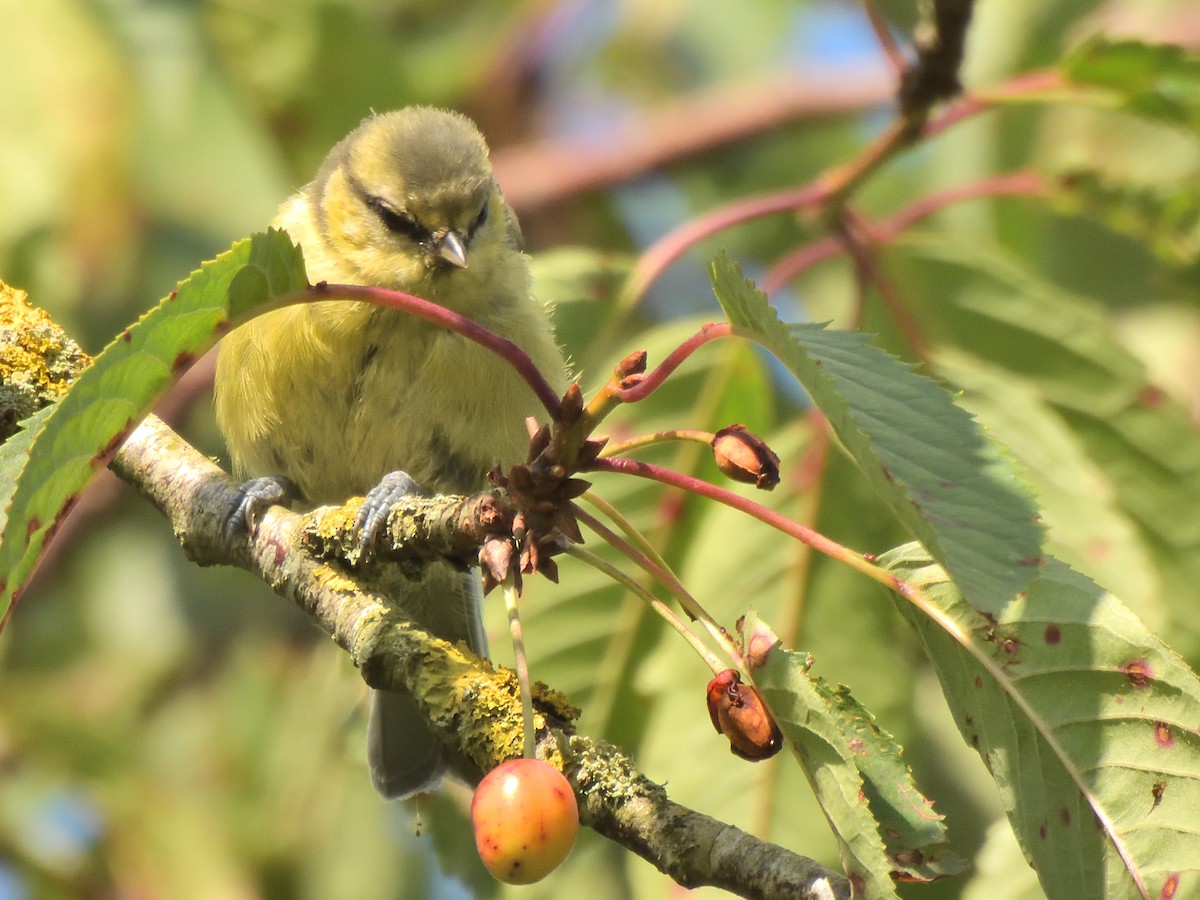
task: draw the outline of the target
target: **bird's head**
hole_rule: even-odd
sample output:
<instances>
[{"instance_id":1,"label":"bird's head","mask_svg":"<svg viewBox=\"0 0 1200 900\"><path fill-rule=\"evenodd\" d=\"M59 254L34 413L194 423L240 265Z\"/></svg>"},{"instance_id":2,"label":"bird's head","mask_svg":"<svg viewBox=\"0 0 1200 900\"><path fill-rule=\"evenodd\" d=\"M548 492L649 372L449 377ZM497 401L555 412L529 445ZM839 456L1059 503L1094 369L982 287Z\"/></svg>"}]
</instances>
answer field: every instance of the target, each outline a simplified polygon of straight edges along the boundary
<instances>
[{"instance_id":1,"label":"bird's head","mask_svg":"<svg viewBox=\"0 0 1200 900\"><path fill-rule=\"evenodd\" d=\"M485 142L473 122L459 114L426 107L411 107L368 119L330 152L314 185L319 230L334 252L361 273L362 282L419 292L436 290L441 280L485 261L500 247L512 247L513 221L497 188Z\"/></svg>"}]
</instances>

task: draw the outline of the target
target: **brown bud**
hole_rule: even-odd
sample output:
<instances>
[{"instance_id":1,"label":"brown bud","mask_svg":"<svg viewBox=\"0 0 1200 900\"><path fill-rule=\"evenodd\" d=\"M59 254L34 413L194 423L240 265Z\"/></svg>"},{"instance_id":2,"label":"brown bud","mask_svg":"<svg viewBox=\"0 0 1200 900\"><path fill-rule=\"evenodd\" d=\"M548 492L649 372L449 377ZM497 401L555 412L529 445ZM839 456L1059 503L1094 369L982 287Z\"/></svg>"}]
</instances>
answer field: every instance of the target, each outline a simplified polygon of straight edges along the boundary
<instances>
[{"instance_id":1,"label":"brown bud","mask_svg":"<svg viewBox=\"0 0 1200 900\"><path fill-rule=\"evenodd\" d=\"M520 556L520 572L530 574L536 573L539 555L537 546L534 542L528 541L523 541Z\"/></svg>"},{"instance_id":2,"label":"brown bud","mask_svg":"<svg viewBox=\"0 0 1200 900\"><path fill-rule=\"evenodd\" d=\"M549 446L552 435L550 428L546 425L542 425L531 437L530 446L527 462L532 462Z\"/></svg>"},{"instance_id":3,"label":"brown bud","mask_svg":"<svg viewBox=\"0 0 1200 900\"><path fill-rule=\"evenodd\" d=\"M647 354L645 350L638 350L630 354L617 364L614 371L618 379L623 379L633 375L638 375L645 372L647 364Z\"/></svg>"},{"instance_id":4,"label":"brown bud","mask_svg":"<svg viewBox=\"0 0 1200 900\"><path fill-rule=\"evenodd\" d=\"M750 761L759 761L775 755L782 747L782 734L767 710L758 692L753 686L742 683L740 674L735 669L727 669L714 677L707 685L707 700L710 717L716 730L729 738L731 753Z\"/></svg>"},{"instance_id":5,"label":"brown bud","mask_svg":"<svg viewBox=\"0 0 1200 900\"><path fill-rule=\"evenodd\" d=\"M479 559L481 567L491 578L496 583L502 582L506 577L514 555L512 540L503 538L493 537L484 541L479 553Z\"/></svg>"},{"instance_id":6,"label":"brown bud","mask_svg":"<svg viewBox=\"0 0 1200 900\"><path fill-rule=\"evenodd\" d=\"M568 506L558 508L553 518L554 527L573 544L584 544L584 539L577 522L572 508Z\"/></svg>"},{"instance_id":7,"label":"brown bud","mask_svg":"<svg viewBox=\"0 0 1200 900\"><path fill-rule=\"evenodd\" d=\"M533 487L534 481L533 477L528 466L524 465L515 465L510 468L508 475L508 479L513 488L519 491L524 492L528 491Z\"/></svg>"},{"instance_id":8,"label":"brown bud","mask_svg":"<svg viewBox=\"0 0 1200 900\"><path fill-rule=\"evenodd\" d=\"M779 457L759 438L751 433L740 423L719 430L714 436L711 443L717 465L727 477L740 482L754 484L761 490L772 490L779 482Z\"/></svg>"},{"instance_id":9,"label":"brown bud","mask_svg":"<svg viewBox=\"0 0 1200 900\"><path fill-rule=\"evenodd\" d=\"M641 383L645 379L645 375L641 373L636 373L619 379L618 384L619 389L624 391L629 390Z\"/></svg>"},{"instance_id":10,"label":"brown bud","mask_svg":"<svg viewBox=\"0 0 1200 900\"><path fill-rule=\"evenodd\" d=\"M569 478L560 486L560 495L565 499L575 499L581 496L591 488L591 482L583 479L575 478Z\"/></svg>"},{"instance_id":11,"label":"brown bud","mask_svg":"<svg viewBox=\"0 0 1200 900\"><path fill-rule=\"evenodd\" d=\"M560 420L567 425L574 424L581 417L584 406L583 394L578 383L572 383L564 393L561 404Z\"/></svg>"},{"instance_id":12,"label":"brown bud","mask_svg":"<svg viewBox=\"0 0 1200 900\"><path fill-rule=\"evenodd\" d=\"M596 460L608 441L607 437L587 440L578 452L576 462L576 466L581 468L590 464Z\"/></svg>"}]
</instances>

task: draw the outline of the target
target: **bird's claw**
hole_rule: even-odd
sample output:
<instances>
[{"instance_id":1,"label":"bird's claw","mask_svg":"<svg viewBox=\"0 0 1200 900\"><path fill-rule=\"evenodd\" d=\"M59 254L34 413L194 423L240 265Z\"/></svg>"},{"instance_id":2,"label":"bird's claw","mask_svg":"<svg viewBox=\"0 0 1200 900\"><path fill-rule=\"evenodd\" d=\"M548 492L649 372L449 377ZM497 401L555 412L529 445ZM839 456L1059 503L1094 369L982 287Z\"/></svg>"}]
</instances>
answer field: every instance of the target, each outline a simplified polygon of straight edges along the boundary
<instances>
[{"instance_id":1,"label":"bird's claw","mask_svg":"<svg viewBox=\"0 0 1200 900\"><path fill-rule=\"evenodd\" d=\"M224 528L224 535L227 543L232 543L240 530L252 536L256 531L258 520L263 512L272 505L283 504L294 494L293 486L288 480L280 476L265 476L247 480L237 490L235 508L226 520Z\"/></svg>"},{"instance_id":2,"label":"bird's claw","mask_svg":"<svg viewBox=\"0 0 1200 900\"><path fill-rule=\"evenodd\" d=\"M356 517L354 526L358 536L357 543L360 553L364 553L374 544L392 506L409 496L415 495L424 496L427 492L404 471L394 471L387 474L367 495Z\"/></svg>"}]
</instances>

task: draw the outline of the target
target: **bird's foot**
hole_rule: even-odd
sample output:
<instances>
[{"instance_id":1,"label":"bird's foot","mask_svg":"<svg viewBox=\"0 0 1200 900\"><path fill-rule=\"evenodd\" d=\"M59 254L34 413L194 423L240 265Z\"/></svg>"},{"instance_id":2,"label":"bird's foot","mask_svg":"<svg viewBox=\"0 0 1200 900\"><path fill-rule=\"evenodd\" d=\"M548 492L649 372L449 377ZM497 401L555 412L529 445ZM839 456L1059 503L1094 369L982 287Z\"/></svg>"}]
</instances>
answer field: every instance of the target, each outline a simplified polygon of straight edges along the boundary
<instances>
[{"instance_id":1,"label":"bird's foot","mask_svg":"<svg viewBox=\"0 0 1200 900\"><path fill-rule=\"evenodd\" d=\"M427 492L413 479L407 473L398 470L387 474L367 495L356 517L355 528L358 535L358 547L360 552L366 552L375 542L391 507L408 496L415 495L425 496Z\"/></svg>"},{"instance_id":2,"label":"bird's foot","mask_svg":"<svg viewBox=\"0 0 1200 900\"><path fill-rule=\"evenodd\" d=\"M237 490L237 505L225 522L224 531L226 542L231 544L239 531L243 530L251 536L255 533L259 517L272 505L285 504L294 494L294 488L291 482L281 476L265 476L247 480Z\"/></svg>"}]
</instances>

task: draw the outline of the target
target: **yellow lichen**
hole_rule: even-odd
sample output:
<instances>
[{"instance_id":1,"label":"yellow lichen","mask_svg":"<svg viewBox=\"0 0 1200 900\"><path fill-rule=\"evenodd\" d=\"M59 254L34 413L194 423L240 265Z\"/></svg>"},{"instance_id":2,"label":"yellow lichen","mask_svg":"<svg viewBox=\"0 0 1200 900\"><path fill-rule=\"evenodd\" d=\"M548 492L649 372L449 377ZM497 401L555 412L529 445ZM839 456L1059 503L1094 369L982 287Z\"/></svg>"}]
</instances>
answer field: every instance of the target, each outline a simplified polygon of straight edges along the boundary
<instances>
[{"instance_id":1,"label":"yellow lichen","mask_svg":"<svg viewBox=\"0 0 1200 900\"><path fill-rule=\"evenodd\" d=\"M51 319L46 312L31 305L26 293L0 282L0 441L16 431L16 423L60 398L91 359Z\"/></svg>"}]
</instances>

